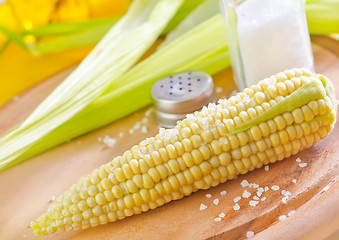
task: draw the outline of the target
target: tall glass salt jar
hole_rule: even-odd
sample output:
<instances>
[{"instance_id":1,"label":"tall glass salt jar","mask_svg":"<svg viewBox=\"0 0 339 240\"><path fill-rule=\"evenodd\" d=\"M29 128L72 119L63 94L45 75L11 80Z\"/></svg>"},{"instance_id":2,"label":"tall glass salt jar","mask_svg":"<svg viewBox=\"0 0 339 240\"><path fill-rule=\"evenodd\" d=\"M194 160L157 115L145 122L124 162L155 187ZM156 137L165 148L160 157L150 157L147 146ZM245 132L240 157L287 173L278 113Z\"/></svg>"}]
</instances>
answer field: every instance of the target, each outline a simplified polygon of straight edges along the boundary
<instances>
[{"instance_id":1,"label":"tall glass salt jar","mask_svg":"<svg viewBox=\"0 0 339 240\"><path fill-rule=\"evenodd\" d=\"M309 34L307 26L303 0L220 0L220 5L226 21L226 30L230 52L232 67L234 74L234 78L240 90L252 85L263 79L281 71L298 67L299 68L304 67L313 70L314 66Z\"/></svg>"}]
</instances>

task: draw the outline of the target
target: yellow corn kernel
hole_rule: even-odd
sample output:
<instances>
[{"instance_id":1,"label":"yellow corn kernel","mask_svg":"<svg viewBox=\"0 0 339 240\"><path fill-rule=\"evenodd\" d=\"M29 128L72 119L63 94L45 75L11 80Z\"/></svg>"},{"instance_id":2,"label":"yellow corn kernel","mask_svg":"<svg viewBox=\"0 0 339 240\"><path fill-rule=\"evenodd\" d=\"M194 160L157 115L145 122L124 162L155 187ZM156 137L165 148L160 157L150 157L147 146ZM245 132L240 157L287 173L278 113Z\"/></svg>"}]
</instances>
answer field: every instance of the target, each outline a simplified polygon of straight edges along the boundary
<instances>
[{"instance_id":1,"label":"yellow corn kernel","mask_svg":"<svg viewBox=\"0 0 339 240\"><path fill-rule=\"evenodd\" d=\"M247 172L297 153L328 135L332 129L335 120L336 104L329 81L320 75L316 75L306 70L292 69L268 78L227 100L222 100L218 106L212 104L194 115L198 118L185 119L173 130L165 130L166 136L170 134L169 138L160 133L153 138L148 138L108 163L100 167L74 185L43 215L31 224L36 234L45 234L89 227L114 221L158 207L168 202L187 196L199 189L206 189Z\"/></svg>"}]
</instances>

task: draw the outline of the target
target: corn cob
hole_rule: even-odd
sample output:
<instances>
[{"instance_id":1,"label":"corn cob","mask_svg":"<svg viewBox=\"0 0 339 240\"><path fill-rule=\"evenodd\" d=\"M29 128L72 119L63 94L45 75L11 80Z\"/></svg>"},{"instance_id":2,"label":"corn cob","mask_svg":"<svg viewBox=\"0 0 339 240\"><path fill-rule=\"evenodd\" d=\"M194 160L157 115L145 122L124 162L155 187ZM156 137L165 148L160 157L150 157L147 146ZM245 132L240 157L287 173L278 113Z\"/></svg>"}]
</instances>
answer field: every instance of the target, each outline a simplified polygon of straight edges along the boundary
<instances>
[{"instance_id":1,"label":"corn cob","mask_svg":"<svg viewBox=\"0 0 339 240\"><path fill-rule=\"evenodd\" d=\"M173 129L161 129L155 137L148 138L108 163L96 169L58 198L56 202L42 215L31 226L36 235L82 229L114 221L155 208L173 200L181 199L200 189L207 189L234 178L237 174L244 174L266 164L281 160L297 153L326 137L332 131L336 118L336 101L332 84L326 77L312 73L305 69L292 69L272 76L226 100L220 100L218 105L212 104L198 112L189 115Z\"/></svg>"}]
</instances>

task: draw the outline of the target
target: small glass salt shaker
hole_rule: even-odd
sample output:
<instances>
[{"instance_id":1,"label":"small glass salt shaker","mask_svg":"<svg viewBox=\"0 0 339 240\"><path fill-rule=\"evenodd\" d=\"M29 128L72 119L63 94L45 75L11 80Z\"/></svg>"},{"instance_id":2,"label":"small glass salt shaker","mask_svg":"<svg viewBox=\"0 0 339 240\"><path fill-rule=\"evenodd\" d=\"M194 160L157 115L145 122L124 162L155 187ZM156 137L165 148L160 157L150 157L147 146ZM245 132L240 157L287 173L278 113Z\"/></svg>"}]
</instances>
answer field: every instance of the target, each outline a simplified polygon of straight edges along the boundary
<instances>
[{"instance_id":1,"label":"small glass salt shaker","mask_svg":"<svg viewBox=\"0 0 339 240\"><path fill-rule=\"evenodd\" d=\"M306 18L303 0L220 0L220 5L226 21L226 31L229 44L232 68L234 73L234 78L239 89L240 90L257 83L265 78L282 71L289 69L302 67L314 70L313 58Z\"/></svg>"}]
</instances>

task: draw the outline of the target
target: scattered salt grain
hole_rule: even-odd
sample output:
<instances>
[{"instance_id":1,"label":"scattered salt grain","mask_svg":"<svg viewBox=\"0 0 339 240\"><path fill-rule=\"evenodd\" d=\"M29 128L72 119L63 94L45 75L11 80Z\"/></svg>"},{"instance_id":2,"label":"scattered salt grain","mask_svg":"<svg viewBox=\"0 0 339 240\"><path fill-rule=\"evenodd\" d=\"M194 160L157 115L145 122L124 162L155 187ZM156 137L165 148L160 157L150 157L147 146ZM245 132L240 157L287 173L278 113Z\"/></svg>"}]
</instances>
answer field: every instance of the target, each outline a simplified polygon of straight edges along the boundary
<instances>
[{"instance_id":1,"label":"scattered salt grain","mask_svg":"<svg viewBox=\"0 0 339 240\"><path fill-rule=\"evenodd\" d=\"M223 90L221 87L216 87L216 93L221 93Z\"/></svg>"},{"instance_id":2,"label":"scattered salt grain","mask_svg":"<svg viewBox=\"0 0 339 240\"><path fill-rule=\"evenodd\" d=\"M129 129L129 134L133 135L132 134L134 133L134 129Z\"/></svg>"},{"instance_id":3,"label":"scattered salt grain","mask_svg":"<svg viewBox=\"0 0 339 240\"><path fill-rule=\"evenodd\" d=\"M225 217L225 213L221 212L219 215L220 219L221 218Z\"/></svg>"},{"instance_id":4,"label":"scattered salt grain","mask_svg":"<svg viewBox=\"0 0 339 240\"><path fill-rule=\"evenodd\" d=\"M282 198L282 201L285 205L287 202L288 196L287 198L286 196Z\"/></svg>"},{"instance_id":5,"label":"scattered salt grain","mask_svg":"<svg viewBox=\"0 0 339 240\"><path fill-rule=\"evenodd\" d=\"M269 171L269 166L267 164L265 167L265 171Z\"/></svg>"},{"instance_id":6,"label":"scattered salt grain","mask_svg":"<svg viewBox=\"0 0 339 240\"><path fill-rule=\"evenodd\" d=\"M307 166L307 163L299 163L299 166L302 168Z\"/></svg>"},{"instance_id":7,"label":"scattered salt grain","mask_svg":"<svg viewBox=\"0 0 339 240\"><path fill-rule=\"evenodd\" d=\"M256 201L252 200L248 203L250 204L248 205L255 206L260 202L258 201Z\"/></svg>"},{"instance_id":8,"label":"scattered salt grain","mask_svg":"<svg viewBox=\"0 0 339 240\"><path fill-rule=\"evenodd\" d=\"M243 187L247 187L249 184L247 180L243 180L241 183L242 188Z\"/></svg>"},{"instance_id":9,"label":"scattered salt grain","mask_svg":"<svg viewBox=\"0 0 339 240\"><path fill-rule=\"evenodd\" d=\"M134 126L133 127L134 130L138 130L141 126L141 122L136 122Z\"/></svg>"},{"instance_id":10,"label":"scattered salt grain","mask_svg":"<svg viewBox=\"0 0 339 240\"><path fill-rule=\"evenodd\" d=\"M262 200L260 201L265 201L266 199L266 197L264 197L260 199Z\"/></svg>"},{"instance_id":11,"label":"scattered salt grain","mask_svg":"<svg viewBox=\"0 0 339 240\"><path fill-rule=\"evenodd\" d=\"M144 124L148 123L148 118L144 117L141 122Z\"/></svg>"},{"instance_id":12,"label":"scattered salt grain","mask_svg":"<svg viewBox=\"0 0 339 240\"><path fill-rule=\"evenodd\" d=\"M124 135L123 131L122 133L121 131L119 134L119 137L123 137Z\"/></svg>"},{"instance_id":13,"label":"scattered salt grain","mask_svg":"<svg viewBox=\"0 0 339 240\"><path fill-rule=\"evenodd\" d=\"M293 179L292 182L296 184L296 179Z\"/></svg>"},{"instance_id":14,"label":"scattered salt grain","mask_svg":"<svg viewBox=\"0 0 339 240\"><path fill-rule=\"evenodd\" d=\"M113 173L109 173L108 178L111 179L113 178Z\"/></svg>"},{"instance_id":15,"label":"scattered salt grain","mask_svg":"<svg viewBox=\"0 0 339 240\"><path fill-rule=\"evenodd\" d=\"M207 199L208 198L211 198L211 194L206 194Z\"/></svg>"},{"instance_id":16,"label":"scattered salt grain","mask_svg":"<svg viewBox=\"0 0 339 240\"><path fill-rule=\"evenodd\" d=\"M217 198L213 200L213 204L216 205L220 204L219 203L219 199Z\"/></svg>"},{"instance_id":17,"label":"scattered salt grain","mask_svg":"<svg viewBox=\"0 0 339 240\"><path fill-rule=\"evenodd\" d=\"M146 126L142 126L141 131L143 133L147 133L148 132L148 128Z\"/></svg>"},{"instance_id":18,"label":"scattered salt grain","mask_svg":"<svg viewBox=\"0 0 339 240\"><path fill-rule=\"evenodd\" d=\"M297 211L293 210L289 212L288 215L289 216L293 215L293 214Z\"/></svg>"},{"instance_id":19,"label":"scattered salt grain","mask_svg":"<svg viewBox=\"0 0 339 240\"><path fill-rule=\"evenodd\" d=\"M242 199L240 198L242 197L238 196L236 198L235 197L233 201L236 203L240 200Z\"/></svg>"},{"instance_id":20,"label":"scattered salt grain","mask_svg":"<svg viewBox=\"0 0 339 240\"><path fill-rule=\"evenodd\" d=\"M255 196L252 198L255 200L259 200L259 197Z\"/></svg>"},{"instance_id":21,"label":"scattered salt grain","mask_svg":"<svg viewBox=\"0 0 339 240\"><path fill-rule=\"evenodd\" d=\"M298 158L297 157L296 162L300 163L302 161L300 160L302 159Z\"/></svg>"},{"instance_id":22,"label":"scattered salt grain","mask_svg":"<svg viewBox=\"0 0 339 240\"><path fill-rule=\"evenodd\" d=\"M272 190L277 191L280 189L279 186L275 185L274 184L271 188Z\"/></svg>"},{"instance_id":23,"label":"scattered salt grain","mask_svg":"<svg viewBox=\"0 0 339 240\"><path fill-rule=\"evenodd\" d=\"M281 215L280 217L279 215L279 220L282 221L286 219L287 218L286 215Z\"/></svg>"},{"instance_id":24,"label":"scattered salt grain","mask_svg":"<svg viewBox=\"0 0 339 240\"><path fill-rule=\"evenodd\" d=\"M233 207L234 210L238 211L240 208L239 204L235 204Z\"/></svg>"},{"instance_id":25,"label":"scattered salt grain","mask_svg":"<svg viewBox=\"0 0 339 240\"><path fill-rule=\"evenodd\" d=\"M105 135L102 141L107 147L113 147L115 144L116 143L116 139L109 137L111 136Z\"/></svg>"},{"instance_id":26,"label":"scattered salt grain","mask_svg":"<svg viewBox=\"0 0 339 240\"><path fill-rule=\"evenodd\" d=\"M150 115L153 111L152 107L151 109L150 109L145 112L145 116L147 117L150 116Z\"/></svg>"},{"instance_id":27,"label":"scattered salt grain","mask_svg":"<svg viewBox=\"0 0 339 240\"><path fill-rule=\"evenodd\" d=\"M242 195L243 198L247 198L251 196L251 193L246 190L245 190Z\"/></svg>"},{"instance_id":28,"label":"scattered salt grain","mask_svg":"<svg viewBox=\"0 0 339 240\"><path fill-rule=\"evenodd\" d=\"M204 210L208 207L206 205L202 204L200 206L200 210Z\"/></svg>"},{"instance_id":29,"label":"scattered salt grain","mask_svg":"<svg viewBox=\"0 0 339 240\"><path fill-rule=\"evenodd\" d=\"M225 191L220 192L221 195L226 195L227 192Z\"/></svg>"},{"instance_id":30,"label":"scattered salt grain","mask_svg":"<svg viewBox=\"0 0 339 240\"><path fill-rule=\"evenodd\" d=\"M250 238L254 236L254 232L252 231L248 231L246 235L248 239L249 238Z\"/></svg>"},{"instance_id":31,"label":"scattered salt grain","mask_svg":"<svg viewBox=\"0 0 339 240\"><path fill-rule=\"evenodd\" d=\"M51 198L51 199L53 202L56 198L54 194Z\"/></svg>"},{"instance_id":32,"label":"scattered salt grain","mask_svg":"<svg viewBox=\"0 0 339 240\"><path fill-rule=\"evenodd\" d=\"M214 221L218 222L221 221L221 218L217 217L219 218L215 218Z\"/></svg>"}]
</instances>

